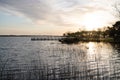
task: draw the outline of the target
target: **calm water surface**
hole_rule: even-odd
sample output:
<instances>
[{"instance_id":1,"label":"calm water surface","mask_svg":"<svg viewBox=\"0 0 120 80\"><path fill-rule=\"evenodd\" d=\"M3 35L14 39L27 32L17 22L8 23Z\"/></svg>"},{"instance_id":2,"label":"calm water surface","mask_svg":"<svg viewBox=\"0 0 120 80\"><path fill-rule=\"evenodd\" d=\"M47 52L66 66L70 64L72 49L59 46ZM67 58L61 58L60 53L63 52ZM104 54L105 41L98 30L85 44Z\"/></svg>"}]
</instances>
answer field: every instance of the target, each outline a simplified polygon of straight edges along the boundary
<instances>
[{"instance_id":1,"label":"calm water surface","mask_svg":"<svg viewBox=\"0 0 120 80\"><path fill-rule=\"evenodd\" d=\"M60 42L56 41L31 41L29 37L25 38L26 37L0 37L0 80L120 80L120 44L116 44L104 43L100 42L100 43L93 42L74 44L69 45L65 44L61 44Z\"/></svg>"}]
</instances>

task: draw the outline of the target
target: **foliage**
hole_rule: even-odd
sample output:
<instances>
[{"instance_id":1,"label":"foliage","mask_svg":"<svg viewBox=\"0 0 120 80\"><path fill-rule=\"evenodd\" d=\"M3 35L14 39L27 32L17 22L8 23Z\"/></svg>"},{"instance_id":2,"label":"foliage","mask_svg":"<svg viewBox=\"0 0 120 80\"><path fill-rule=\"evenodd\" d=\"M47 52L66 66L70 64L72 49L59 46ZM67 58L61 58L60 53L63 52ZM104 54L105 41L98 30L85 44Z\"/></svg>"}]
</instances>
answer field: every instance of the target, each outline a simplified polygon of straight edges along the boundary
<instances>
[{"instance_id":1,"label":"foliage","mask_svg":"<svg viewBox=\"0 0 120 80\"><path fill-rule=\"evenodd\" d=\"M109 36L113 38L115 42L116 40L117 42L120 41L120 21L118 21L112 26L114 27L109 28L111 27L108 28Z\"/></svg>"},{"instance_id":2,"label":"foliage","mask_svg":"<svg viewBox=\"0 0 120 80\"><path fill-rule=\"evenodd\" d=\"M99 29L98 31L79 31L71 33L69 32L64 34L63 36L67 38L65 38L61 40L60 41L64 43L72 43L76 42L74 43L81 41L98 41L113 42L120 42L120 38L119 40L120 34L120 21L118 21L112 26L114 27L107 27L107 29L103 31Z\"/></svg>"}]
</instances>

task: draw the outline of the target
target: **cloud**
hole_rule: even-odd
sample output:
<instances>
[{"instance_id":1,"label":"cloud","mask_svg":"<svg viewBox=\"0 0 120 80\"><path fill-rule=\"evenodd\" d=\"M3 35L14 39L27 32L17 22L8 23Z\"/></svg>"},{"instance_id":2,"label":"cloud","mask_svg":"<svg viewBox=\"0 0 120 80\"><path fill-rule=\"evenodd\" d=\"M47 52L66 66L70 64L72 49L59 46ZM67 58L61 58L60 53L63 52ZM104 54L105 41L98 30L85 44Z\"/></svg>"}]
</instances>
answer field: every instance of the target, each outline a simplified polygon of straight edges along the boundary
<instances>
[{"instance_id":1,"label":"cloud","mask_svg":"<svg viewBox=\"0 0 120 80\"><path fill-rule=\"evenodd\" d=\"M49 10L51 10L49 6L48 7L47 3L44 2L39 0L34 0L36 1L32 0L18 0L20 1L12 0L0 0L0 6L5 8L11 11L13 11L21 14L29 18L34 19L38 19L36 18L43 19L44 19L45 16L50 13Z\"/></svg>"},{"instance_id":2,"label":"cloud","mask_svg":"<svg viewBox=\"0 0 120 80\"><path fill-rule=\"evenodd\" d=\"M104 4L103 1L99 0L92 0L94 1L90 0L0 0L0 9L16 15L19 16L23 16L31 20L35 23L42 24L52 24L62 26L68 26L73 25L78 23L73 21L76 21L81 20L83 15L87 13L93 12L96 11L109 11L110 7L108 8L106 4L108 4L106 3L113 0L106 0L106 1ZM72 19L74 20L69 20Z\"/></svg>"}]
</instances>

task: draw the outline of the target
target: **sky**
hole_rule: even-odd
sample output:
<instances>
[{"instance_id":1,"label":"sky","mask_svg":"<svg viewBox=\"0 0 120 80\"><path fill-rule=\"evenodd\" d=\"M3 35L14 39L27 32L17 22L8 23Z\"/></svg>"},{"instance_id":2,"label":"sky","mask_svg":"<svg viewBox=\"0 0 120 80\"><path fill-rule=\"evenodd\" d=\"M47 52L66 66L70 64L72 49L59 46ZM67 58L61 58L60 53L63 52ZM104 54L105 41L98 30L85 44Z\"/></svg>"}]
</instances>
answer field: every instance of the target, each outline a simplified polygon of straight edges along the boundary
<instances>
[{"instance_id":1,"label":"sky","mask_svg":"<svg viewBox=\"0 0 120 80\"><path fill-rule=\"evenodd\" d=\"M116 3L118 5L120 1L118 0L0 0L0 35L27 35L31 34L36 35L61 35L66 32L72 32L80 30L96 30L103 27L110 26L116 22L116 21L120 19L118 17L118 13L115 8Z\"/></svg>"}]
</instances>

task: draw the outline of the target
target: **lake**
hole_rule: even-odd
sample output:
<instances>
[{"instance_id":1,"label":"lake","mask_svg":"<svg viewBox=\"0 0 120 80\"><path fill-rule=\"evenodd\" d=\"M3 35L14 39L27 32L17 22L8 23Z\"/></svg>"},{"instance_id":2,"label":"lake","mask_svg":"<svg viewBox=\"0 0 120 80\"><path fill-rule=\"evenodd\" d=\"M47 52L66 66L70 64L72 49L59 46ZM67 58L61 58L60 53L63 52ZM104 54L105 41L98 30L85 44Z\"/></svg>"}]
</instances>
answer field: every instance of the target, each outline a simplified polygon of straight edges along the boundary
<instances>
[{"instance_id":1,"label":"lake","mask_svg":"<svg viewBox=\"0 0 120 80\"><path fill-rule=\"evenodd\" d=\"M61 44L60 42L56 41L31 41L31 37L0 37L0 80L120 80L120 44L114 44L99 42L86 42L88 43L81 42L77 44Z\"/></svg>"}]
</instances>

